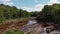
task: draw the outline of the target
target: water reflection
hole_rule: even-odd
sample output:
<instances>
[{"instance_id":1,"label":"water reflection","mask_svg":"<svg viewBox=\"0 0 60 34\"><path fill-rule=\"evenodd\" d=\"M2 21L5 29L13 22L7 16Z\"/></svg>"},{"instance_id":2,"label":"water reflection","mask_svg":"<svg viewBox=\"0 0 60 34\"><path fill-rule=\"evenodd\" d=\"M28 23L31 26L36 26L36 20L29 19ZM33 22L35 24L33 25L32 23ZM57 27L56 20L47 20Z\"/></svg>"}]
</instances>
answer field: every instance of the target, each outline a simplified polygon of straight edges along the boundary
<instances>
[{"instance_id":1,"label":"water reflection","mask_svg":"<svg viewBox=\"0 0 60 34\"><path fill-rule=\"evenodd\" d=\"M35 20L29 20L27 25L29 25L37 23L37 21Z\"/></svg>"}]
</instances>

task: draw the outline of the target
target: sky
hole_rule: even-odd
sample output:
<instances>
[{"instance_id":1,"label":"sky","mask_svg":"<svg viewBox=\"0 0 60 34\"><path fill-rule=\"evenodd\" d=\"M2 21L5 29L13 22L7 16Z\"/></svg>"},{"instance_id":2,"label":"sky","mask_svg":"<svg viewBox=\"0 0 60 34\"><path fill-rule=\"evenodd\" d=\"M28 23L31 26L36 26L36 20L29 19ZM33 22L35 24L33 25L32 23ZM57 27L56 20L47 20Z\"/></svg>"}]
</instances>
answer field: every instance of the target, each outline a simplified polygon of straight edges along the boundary
<instances>
[{"instance_id":1,"label":"sky","mask_svg":"<svg viewBox=\"0 0 60 34\"><path fill-rule=\"evenodd\" d=\"M59 3L60 5L60 0L0 0L0 4L8 5L12 6L16 6L19 10L21 7L21 9L29 11L29 12L34 11L41 11L44 7L44 5L53 5L55 3Z\"/></svg>"}]
</instances>

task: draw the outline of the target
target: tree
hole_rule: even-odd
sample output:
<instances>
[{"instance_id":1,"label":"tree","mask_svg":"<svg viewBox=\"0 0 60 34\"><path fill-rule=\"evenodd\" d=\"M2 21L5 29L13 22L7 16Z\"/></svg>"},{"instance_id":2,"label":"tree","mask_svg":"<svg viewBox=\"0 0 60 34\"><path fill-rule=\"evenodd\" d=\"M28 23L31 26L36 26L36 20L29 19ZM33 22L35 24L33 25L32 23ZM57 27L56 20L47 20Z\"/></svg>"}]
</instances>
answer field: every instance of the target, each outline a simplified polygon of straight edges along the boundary
<instances>
[{"instance_id":1,"label":"tree","mask_svg":"<svg viewBox=\"0 0 60 34\"><path fill-rule=\"evenodd\" d=\"M11 6L0 4L0 21L3 21L7 19L14 19L24 17L28 17L29 15L29 14L26 10L18 9L14 6Z\"/></svg>"},{"instance_id":2,"label":"tree","mask_svg":"<svg viewBox=\"0 0 60 34\"><path fill-rule=\"evenodd\" d=\"M37 18L38 21L43 22L52 22L56 24L60 24L60 4L55 4L51 5L45 5L44 7Z\"/></svg>"}]
</instances>

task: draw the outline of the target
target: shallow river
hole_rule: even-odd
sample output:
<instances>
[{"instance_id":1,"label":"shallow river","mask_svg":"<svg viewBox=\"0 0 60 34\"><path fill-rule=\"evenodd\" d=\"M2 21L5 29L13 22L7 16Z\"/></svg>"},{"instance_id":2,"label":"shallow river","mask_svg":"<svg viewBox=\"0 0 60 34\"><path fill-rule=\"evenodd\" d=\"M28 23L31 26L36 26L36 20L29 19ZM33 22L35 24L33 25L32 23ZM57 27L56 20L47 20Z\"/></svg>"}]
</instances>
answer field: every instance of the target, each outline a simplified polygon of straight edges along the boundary
<instances>
[{"instance_id":1,"label":"shallow river","mask_svg":"<svg viewBox=\"0 0 60 34\"><path fill-rule=\"evenodd\" d=\"M28 25L34 24L38 22L35 20L29 20L27 24Z\"/></svg>"}]
</instances>

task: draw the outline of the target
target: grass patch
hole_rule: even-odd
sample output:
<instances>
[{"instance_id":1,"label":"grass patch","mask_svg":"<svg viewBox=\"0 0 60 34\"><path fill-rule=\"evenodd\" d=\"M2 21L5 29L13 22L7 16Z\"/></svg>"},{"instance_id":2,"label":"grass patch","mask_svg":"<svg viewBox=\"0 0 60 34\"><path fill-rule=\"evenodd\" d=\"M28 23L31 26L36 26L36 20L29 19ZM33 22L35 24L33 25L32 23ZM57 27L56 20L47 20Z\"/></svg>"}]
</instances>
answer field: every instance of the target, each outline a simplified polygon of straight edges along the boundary
<instances>
[{"instance_id":1,"label":"grass patch","mask_svg":"<svg viewBox=\"0 0 60 34\"><path fill-rule=\"evenodd\" d=\"M6 34L24 34L23 31L15 30L10 30L5 33Z\"/></svg>"}]
</instances>

